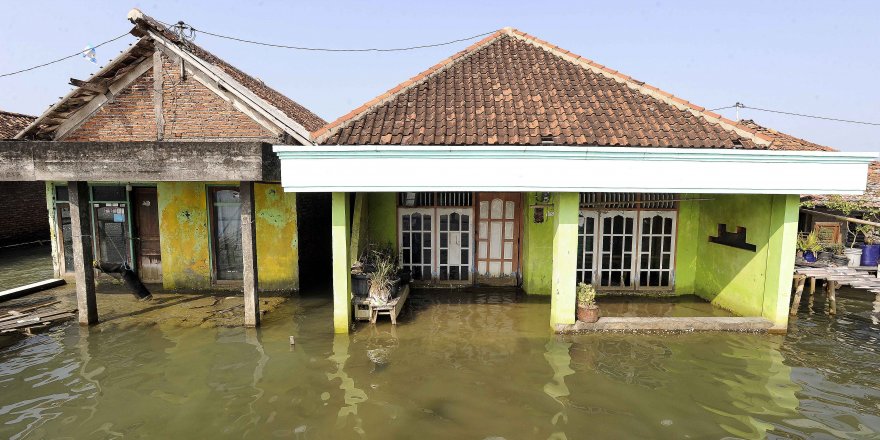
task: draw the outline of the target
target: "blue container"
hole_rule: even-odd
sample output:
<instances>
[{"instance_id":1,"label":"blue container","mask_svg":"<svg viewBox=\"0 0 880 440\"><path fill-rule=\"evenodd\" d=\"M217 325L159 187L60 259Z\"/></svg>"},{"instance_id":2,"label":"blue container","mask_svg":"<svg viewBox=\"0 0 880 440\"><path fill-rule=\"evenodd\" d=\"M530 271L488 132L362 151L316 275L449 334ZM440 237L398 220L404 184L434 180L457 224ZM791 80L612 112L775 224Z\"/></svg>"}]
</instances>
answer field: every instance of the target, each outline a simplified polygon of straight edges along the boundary
<instances>
[{"instance_id":1,"label":"blue container","mask_svg":"<svg viewBox=\"0 0 880 440\"><path fill-rule=\"evenodd\" d=\"M869 266L874 267L878 265L878 258L880 258L880 244L875 244L867 245L867 244L862 246L862 254L860 262L861 266Z\"/></svg>"},{"instance_id":2,"label":"blue container","mask_svg":"<svg viewBox=\"0 0 880 440\"><path fill-rule=\"evenodd\" d=\"M817 261L817 258L815 254L811 251L804 251L803 256L804 260L811 263Z\"/></svg>"}]
</instances>

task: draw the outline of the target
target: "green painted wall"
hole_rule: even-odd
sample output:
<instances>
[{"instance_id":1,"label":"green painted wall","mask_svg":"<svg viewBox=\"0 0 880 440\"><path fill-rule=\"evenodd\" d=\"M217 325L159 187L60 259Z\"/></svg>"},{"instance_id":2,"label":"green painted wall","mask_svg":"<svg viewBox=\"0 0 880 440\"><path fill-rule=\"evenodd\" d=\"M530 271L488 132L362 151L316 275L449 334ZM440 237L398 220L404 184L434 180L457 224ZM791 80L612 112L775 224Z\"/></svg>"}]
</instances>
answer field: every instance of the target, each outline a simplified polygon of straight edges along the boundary
<instances>
[{"instance_id":1,"label":"green painted wall","mask_svg":"<svg viewBox=\"0 0 880 440\"><path fill-rule=\"evenodd\" d=\"M698 257L698 248L700 232L700 210L702 202L698 201L691 202L679 202L679 207L677 223L677 230L675 264L675 294L693 294L695 290L695 285ZM681 198L702 198L697 195L687 195Z\"/></svg>"},{"instance_id":2,"label":"green painted wall","mask_svg":"<svg viewBox=\"0 0 880 440\"><path fill-rule=\"evenodd\" d=\"M383 244L392 243L392 248L397 249L397 206L396 193L369 193L366 204L368 207L368 235L371 241L378 244Z\"/></svg>"},{"instance_id":3,"label":"green painted wall","mask_svg":"<svg viewBox=\"0 0 880 440\"><path fill-rule=\"evenodd\" d=\"M295 193L285 193L280 184L266 184L256 183L255 188L255 209L257 257L259 284L260 290L299 290L299 272L296 197Z\"/></svg>"},{"instance_id":4,"label":"green painted wall","mask_svg":"<svg viewBox=\"0 0 880 440\"><path fill-rule=\"evenodd\" d=\"M159 182L157 186L161 240L161 251L163 275L163 284L166 289L182 289L186 288L205 289L211 287L211 277L209 221L207 210L206 185L202 182Z\"/></svg>"},{"instance_id":5,"label":"green painted wall","mask_svg":"<svg viewBox=\"0 0 880 440\"><path fill-rule=\"evenodd\" d=\"M349 193L341 193L337 192L332 194L331 216L333 289L334 317L334 333L348 333L351 322L351 292L350 259L349 255L350 247L350 216Z\"/></svg>"},{"instance_id":6,"label":"green painted wall","mask_svg":"<svg viewBox=\"0 0 880 440\"><path fill-rule=\"evenodd\" d=\"M551 291L553 252L553 239L557 222L557 197L553 198L549 206L544 208L544 223L534 223L534 208L528 205L534 205L535 193L527 193L525 198L523 220L523 239L521 251L522 256L523 288L528 294L543 295L550 295ZM572 274L572 280L576 276Z\"/></svg>"},{"instance_id":7,"label":"green painted wall","mask_svg":"<svg viewBox=\"0 0 880 440\"><path fill-rule=\"evenodd\" d=\"M796 233L797 215L797 196L774 195L711 195L712 200L700 202L698 233L695 239L697 246L696 270L694 276L694 292L717 305L743 316L763 316L774 321L778 325L787 318L778 309L787 307ZM719 223L726 224L729 231L735 231L737 227L745 227L747 231L747 242L758 246L755 252L709 242L707 237L716 235Z\"/></svg>"}]
</instances>

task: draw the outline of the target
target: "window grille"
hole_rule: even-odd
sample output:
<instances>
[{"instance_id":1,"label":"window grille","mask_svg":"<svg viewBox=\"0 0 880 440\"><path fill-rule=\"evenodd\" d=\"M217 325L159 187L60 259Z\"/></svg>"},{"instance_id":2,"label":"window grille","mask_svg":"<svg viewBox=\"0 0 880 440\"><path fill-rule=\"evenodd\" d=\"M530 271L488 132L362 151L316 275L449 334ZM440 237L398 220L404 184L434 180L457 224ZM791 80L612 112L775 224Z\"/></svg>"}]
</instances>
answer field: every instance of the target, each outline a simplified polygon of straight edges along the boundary
<instances>
[{"instance_id":1,"label":"window grille","mask_svg":"<svg viewBox=\"0 0 880 440\"><path fill-rule=\"evenodd\" d=\"M473 193L469 192L400 192L398 195L398 205L402 207L456 207L473 206Z\"/></svg>"},{"instance_id":2,"label":"window grille","mask_svg":"<svg viewBox=\"0 0 880 440\"><path fill-rule=\"evenodd\" d=\"M644 193L580 193L580 204L582 208L603 208L619 210L623 210L632 209L636 210L647 209L675 209L676 194Z\"/></svg>"}]
</instances>

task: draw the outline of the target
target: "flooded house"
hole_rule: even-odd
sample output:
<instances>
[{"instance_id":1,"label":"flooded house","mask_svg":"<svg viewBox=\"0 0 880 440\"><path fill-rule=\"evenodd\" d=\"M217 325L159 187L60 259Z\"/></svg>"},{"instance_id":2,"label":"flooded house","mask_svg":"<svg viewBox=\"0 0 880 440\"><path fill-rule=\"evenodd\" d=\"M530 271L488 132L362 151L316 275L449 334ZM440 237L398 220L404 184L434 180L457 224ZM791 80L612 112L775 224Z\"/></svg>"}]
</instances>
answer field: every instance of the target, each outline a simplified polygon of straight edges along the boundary
<instances>
[{"instance_id":1,"label":"flooded house","mask_svg":"<svg viewBox=\"0 0 880 440\"><path fill-rule=\"evenodd\" d=\"M74 89L14 136L21 141L4 150L8 166L2 170L4 180L45 180L56 275L75 277L79 294L81 322L95 323L93 260L128 264L144 282L159 283L171 290L245 289L253 300L256 290L295 290L299 288L296 194L283 192L279 179L277 158L271 151L271 144L310 144L310 133L326 123L309 110L135 9L127 16L134 26L131 32L138 40L87 80L70 79ZM245 324L256 325L259 315L252 300Z\"/></svg>"},{"instance_id":2,"label":"flooded house","mask_svg":"<svg viewBox=\"0 0 880 440\"><path fill-rule=\"evenodd\" d=\"M592 283L602 295L695 295L777 332L786 329L797 232L800 194L859 194L865 189L865 172L873 154L830 152L790 145L748 123L733 121L628 76L510 27L499 31L386 92L311 134L318 146L277 146L284 190L299 193L318 191L333 192L334 323L337 332L349 332L352 314L349 263L365 241L393 244L417 286L445 286L515 284L528 294L550 296L550 327L559 332L585 328L575 321L576 283ZM836 176L832 179L804 179L800 176L819 173Z\"/></svg>"},{"instance_id":3,"label":"flooded house","mask_svg":"<svg viewBox=\"0 0 880 440\"><path fill-rule=\"evenodd\" d=\"M0 181L0 197L7 208L0 211L0 247L11 246L41 242L49 238L49 231L46 213L46 204L43 185L38 182L6 182ZM23 129L33 122L36 117L27 115L0 110L0 149L4 140L12 138Z\"/></svg>"}]
</instances>

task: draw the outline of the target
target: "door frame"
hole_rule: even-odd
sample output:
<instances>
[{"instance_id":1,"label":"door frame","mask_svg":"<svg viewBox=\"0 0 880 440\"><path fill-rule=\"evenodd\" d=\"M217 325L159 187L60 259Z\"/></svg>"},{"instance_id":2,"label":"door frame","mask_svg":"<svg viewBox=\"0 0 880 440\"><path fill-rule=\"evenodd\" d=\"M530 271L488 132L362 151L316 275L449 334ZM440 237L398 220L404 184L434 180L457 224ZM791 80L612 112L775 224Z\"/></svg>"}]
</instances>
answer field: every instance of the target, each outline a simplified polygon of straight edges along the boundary
<instances>
[{"instance_id":1,"label":"door frame","mask_svg":"<svg viewBox=\"0 0 880 440\"><path fill-rule=\"evenodd\" d=\"M157 185L135 185L129 195L131 209L130 213L133 249L132 260L132 267L136 273L141 274L140 259L140 251L142 242L139 231L138 213L140 209L140 205L136 204L137 190L152 189L156 196L155 200L157 212L156 219L160 251L159 277L158 281L154 280L149 282L162 282L163 267L161 261L161 238L162 234L161 227L159 223L159 218L161 214L158 209L158 190Z\"/></svg>"},{"instance_id":2,"label":"door frame","mask_svg":"<svg viewBox=\"0 0 880 440\"><path fill-rule=\"evenodd\" d=\"M515 280L516 285L520 285L522 280L522 242L524 218L525 193L517 192L477 192L475 197L474 210L475 219L474 234L474 264L473 269L475 274L474 279L478 280L480 276L478 272L480 259L479 252L480 240L478 236L479 222L483 219L480 215L480 202L485 201L489 202L489 217L487 221L491 223L491 201L496 198L500 198L505 204L503 208L506 213L506 202L510 201L514 202L513 215L513 222L512 243L513 249L511 275ZM502 229L502 254L501 263L503 272L503 250L504 242L509 240L504 238L504 229ZM487 248L486 258L487 270L489 264L492 260L489 253L491 251ZM490 241L487 236L486 242L488 247ZM501 218L502 225L507 219ZM487 233L492 229L488 228Z\"/></svg>"}]
</instances>

